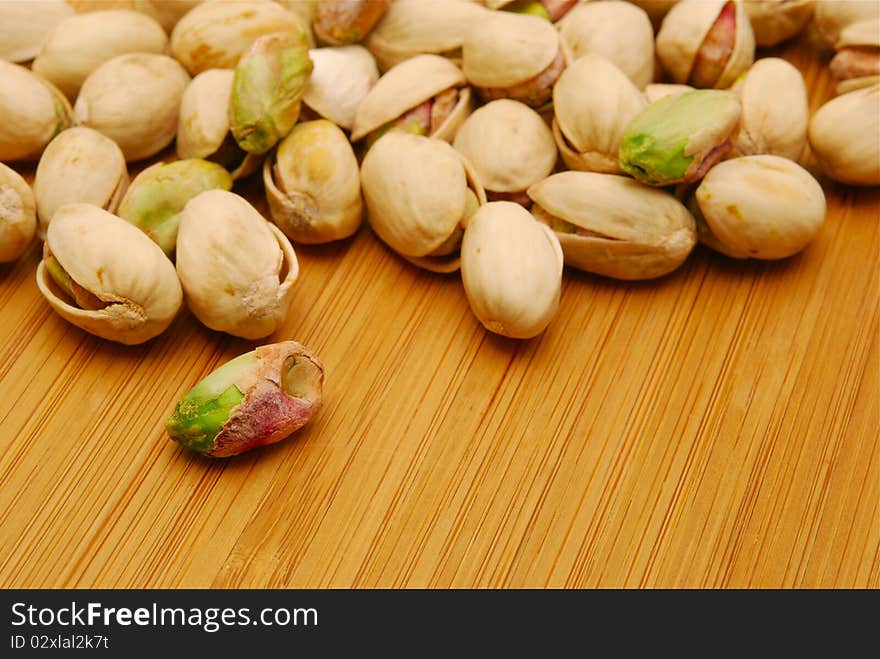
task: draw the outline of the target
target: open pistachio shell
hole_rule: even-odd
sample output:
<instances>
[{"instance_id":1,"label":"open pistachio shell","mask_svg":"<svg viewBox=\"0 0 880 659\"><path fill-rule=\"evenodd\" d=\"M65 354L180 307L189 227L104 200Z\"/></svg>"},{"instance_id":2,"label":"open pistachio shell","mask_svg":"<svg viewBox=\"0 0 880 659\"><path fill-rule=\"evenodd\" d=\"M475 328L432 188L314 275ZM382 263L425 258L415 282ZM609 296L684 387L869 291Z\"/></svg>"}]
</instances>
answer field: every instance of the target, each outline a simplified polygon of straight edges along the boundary
<instances>
[{"instance_id":1,"label":"open pistachio shell","mask_svg":"<svg viewBox=\"0 0 880 659\"><path fill-rule=\"evenodd\" d=\"M390 6L392 0L318 0L312 24L313 31L321 43L333 46L349 45L361 42L373 28Z\"/></svg>"},{"instance_id":2,"label":"open pistachio shell","mask_svg":"<svg viewBox=\"0 0 880 659\"><path fill-rule=\"evenodd\" d=\"M173 266L156 244L135 227L110 213L90 204L72 203L60 208L53 217L48 229L44 257L37 269L37 283L42 294L57 313L76 326L99 337L129 345L139 344L156 336L165 330L174 318L182 303L182 291Z\"/></svg>"},{"instance_id":3,"label":"open pistachio shell","mask_svg":"<svg viewBox=\"0 0 880 659\"><path fill-rule=\"evenodd\" d=\"M320 116L333 122L345 130L350 130L353 125L357 109L364 98L379 78L375 60L368 50L358 45L321 48L309 50L309 56L313 63L313 69L304 89L302 99L305 104Z\"/></svg>"},{"instance_id":4,"label":"open pistachio shell","mask_svg":"<svg viewBox=\"0 0 880 659\"><path fill-rule=\"evenodd\" d=\"M31 0L4 0L0 5L0 59L12 62L25 62L35 57L53 28L74 13L73 8L63 0L42 0L38 2Z\"/></svg>"},{"instance_id":5,"label":"open pistachio shell","mask_svg":"<svg viewBox=\"0 0 880 659\"><path fill-rule=\"evenodd\" d=\"M754 32L757 46L762 47L768 47L776 45L795 36L803 30L810 21L813 15L814 0L743 0Z\"/></svg>"},{"instance_id":6,"label":"open pistachio shell","mask_svg":"<svg viewBox=\"0 0 880 659\"><path fill-rule=\"evenodd\" d=\"M278 227L292 240L305 243L322 243L345 238L357 231L362 219L363 211L358 164L350 143L340 128L325 119L298 124L278 146L275 157L264 162L263 177L271 215Z\"/></svg>"},{"instance_id":7,"label":"open pistachio shell","mask_svg":"<svg viewBox=\"0 0 880 659\"><path fill-rule=\"evenodd\" d=\"M837 53L830 63L831 74L839 81L835 93L840 94L866 87L880 81L880 17L877 18L859 21L851 24L842 29L836 44Z\"/></svg>"},{"instance_id":8,"label":"open pistachio shell","mask_svg":"<svg viewBox=\"0 0 880 659\"><path fill-rule=\"evenodd\" d=\"M33 240L37 226L35 202L31 188L19 174L0 162L0 263L12 262L21 256Z\"/></svg>"},{"instance_id":9,"label":"open pistachio shell","mask_svg":"<svg viewBox=\"0 0 880 659\"><path fill-rule=\"evenodd\" d=\"M874 0L816 0L814 7L814 23L818 32L828 47L834 48L839 40L841 31L851 24L865 20L880 20L880 4Z\"/></svg>"},{"instance_id":10,"label":"open pistachio shell","mask_svg":"<svg viewBox=\"0 0 880 659\"><path fill-rule=\"evenodd\" d=\"M71 202L85 202L115 213L129 180L124 154L114 141L94 130L84 126L77 126L62 132L46 147L39 162L34 179L34 191L39 219L39 236L44 239L52 217L61 206Z\"/></svg>"}]
</instances>

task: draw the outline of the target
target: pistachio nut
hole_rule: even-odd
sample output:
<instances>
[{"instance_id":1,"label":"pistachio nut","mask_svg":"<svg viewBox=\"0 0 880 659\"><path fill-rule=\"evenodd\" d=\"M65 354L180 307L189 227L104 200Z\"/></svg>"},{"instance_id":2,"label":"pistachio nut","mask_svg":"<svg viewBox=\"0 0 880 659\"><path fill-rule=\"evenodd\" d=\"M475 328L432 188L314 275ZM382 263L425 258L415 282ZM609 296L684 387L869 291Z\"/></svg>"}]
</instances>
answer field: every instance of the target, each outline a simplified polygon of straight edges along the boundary
<instances>
[{"instance_id":1,"label":"pistachio nut","mask_svg":"<svg viewBox=\"0 0 880 659\"><path fill-rule=\"evenodd\" d=\"M158 247L138 229L107 211L87 203L70 203L58 209L49 225L43 259L37 269L37 283L40 291L56 312L69 322L96 336L128 345L143 343L164 331L171 323L182 303L182 291L173 266Z\"/></svg>"},{"instance_id":2,"label":"pistachio nut","mask_svg":"<svg viewBox=\"0 0 880 659\"><path fill-rule=\"evenodd\" d=\"M809 143L823 170L829 177L839 182L854 185L880 185L880 140L875 136L880 135L880 82L871 86L840 95L822 106L813 116L810 122L808 132Z\"/></svg>"},{"instance_id":3,"label":"pistachio nut","mask_svg":"<svg viewBox=\"0 0 880 659\"><path fill-rule=\"evenodd\" d=\"M240 148L250 153L264 154L289 133L299 116L302 94L312 68L308 53L308 43L304 32L300 31L266 35L257 38L248 50L243 53L235 69L229 112L230 130Z\"/></svg>"},{"instance_id":4,"label":"pistachio nut","mask_svg":"<svg viewBox=\"0 0 880 659\"><path fill-rule=\"evenodd\" d=\"M745 7L751 23L755 36L756 45L760 47L769 47L774 46L799 34L810 21L813 15L814 0L744 0Z\"/></svg>"},{"instance_id":5,"label":"pistachio nut","mask_svg":"<svg viewBox=\"0 0 880 659\"><path fill-rule=\"evenodd\" d=\"M190 310L206 327L248 339L256 339L270 335L280 327L287 314L293 285L298 275L298 264L295 253L288 240L278 228L264 219L245 199L231 192L216 189L202 192L188 202L181 213L177 244L176 267Z\"/></svg>"},{"instance_id":6,"label":"pistachio nut","mask_svg":"<svg viewBox=\"0 0 880 659\"><path fill-rule=\"evenodd\" d=\"M143 170L133 180L119 206L118 216L143 230L169 257L174 253L180 220L180 213L188 201L202 191L214 189L231 190L232 179L229 173L220 165L200 159L185 159L169 163L157 163Z\"/></svg>"},{"instance_id":7,"label":"pistachio nut","mask_svg":"<svg viewBox=\"0 0 880 659\"><path fill-rule=\"evenodd\" d=\"M644 183L660 186L681 183L690 183L698 180L731 149L733 134L738 125L741 113L740 103L733 92L714 90L696 90L689 92L668 96L650 105L629 124L621 140L620 161L622 169Z\"/></svg>"},{"instance_id":8,"label":"pistachio nut","mask_svg":"<svg viewBox=\"0 0 880 659\"><path fill-rule=\"evenodd\" d=\"M366 137L367 148L381 136L391 131L399 131L451 141L461 124L471 111L471 95L461 70L448 60L436 55L419 55L398 64L382 76L362 100L357 109L352 128L351 139L354 143Z\"/></svg>"},{"instance_id":9,"label":"pistachio nut","mask_svg":"<svg viewBox=\"0 0 880 659\"><path fill-rule=\"evenodd\" d=\"M692 251L697 239L695 222L688 209L672 195L664 191L648 187L628 177L587 172L561 172L532 186L527 192L534 203L532 213L539 220L554 230L561 244L566 264L593 273L624 280L639 280L660 277L678 268Z\"/></svg>"},{"instance_id":10,"label":"pistachio nut","mask_svg":"<svg viewBox=\"0 0 880 659\"><path fill-rule=\"evenodd\" d=\"M733 89L740 99L741 115L739 128L733 140L733 147L730 153L734 156L766 154L776 155L797 161L802 153L805 146L809 116L807 89L800 71L785 60L778 58L762 58L756 62L744 77L740 79Z\"/></svg>"},{"instance_id":11,"label":"pistachio nut","mask_svg":"<svg viewBox=\"0 0 880 659\"><path fill-rule=\"evenodd\" d=\"M475 21L484 19L486 9L470 0L445 0L441 1L409 0L394 0L382 19L370 33L364 44L374 56L380 70L384 72L403 61L420 54L433 54L446 57L457 63L461 62L461 47L464 34Z\"/></svg>"},{"instance_id":12,"label":"pistachio nut","mask_svg":"<svg viewBox=\"0 0 880 659\"><path fill-rule=\"evenodd\" d=\"M67 99L52 85L22 66L0 60L0 161L36 160L50 140L72 123L72 112Z\"/></svg>"},{"instance_id":13,"label":"pistachio nut","mask_svg":"<svg viewBox=\"0 0 880 659\"><path fill-rule=\"evenodd\" d=\"M133 0L133 8L149 16L158 22L167 33L170 33L179 20L197 5L201 4L205 0Z\"/></svg>"},{"instance_id":14,"label":"pistachio nut","mask_svg":"<svg viewBox=\"0 0 880 659\"><path fill-rule=\"evenodd\" d=\"M554 115L553 134L563 159L570 169L611 173L621 172L619 153L623 135L629 125L648 105L646 99L633 82L611 62L598 55L589 53L575 61L563 72L553 91Z\"/></svg>"},{"instance_id":15,"label":"pistachio nut","mask_svg":"<svg viewBox=\"0 0 880 659\"><path fill-rule=\"evenodd\" d=\"M12 262L22 255L31 243L35 234L37 225L34 196L26 181L14 170L0 162L0 263Z\"/></svg>"},{"instance_id":16,"label":"pistachio nut","mask_svg":"<svg viewBox=\"0 0 880 659\"><path fill-rule=\"evenodd\" d=\"M53 28L75 12L73 8L63 0L44 0L37 2L30 0L4 0L0 5L0 59L12 62L27 62L35 57Z\"/></svg>"},{"instance_id":17,"label":"pistachio nut","mask_svg":"<svg viewBox=\"0 0 880 659\"><path fill-rule=\"evenodd\" d=\"M695 194L702 215L715 238L735 255L744 255L759 259L782 259L801 251L816 235L824 222L826 208L825 197L821 186L805 169L788 159L770 155L755 155L729 160L719 164L706 175Z\"/></svg>"},{"instance_id":18,"label":"pistachio nut","mask_svg":"<svg viewBox=\"0 0 880 659\"><path fill-rule=\"evenodd\" d=\"M170 36L170 53L193 75L212 68L234 68L241 56L259 36L276 33L302 34L303 27L295 14L274 2L257 0L228 0L201 3L194 7L177 22Z\"/></svg>"},{"instance_id":19,"label":"pistachio nut","mask_svg":"<svg viewBox=\"0 0 880 659\"><path fill-rule=\"evenodd\" d=\"M318 40L324 44L334 46L350 45L363 41L367 35L386 12L391 3L391 0L318 0L312 24L312 28Z\"/></svg>"},{"instance_id":20,"label":"pistachio nut","mask_svg":"<svg viewBox=\"0 0 880 659\"><path fill-rule=\"evenodd\" d=\"M309 422L322 407L323 367L317 356L296 341L286 341L259 347L235 358L217 368L184 395L165 424L170 437L185 447L211 457L230 457L252 449L281 441Z\"/></svg>"},{"instance_id":21,"label":"pistachio nut","mask_svg":"<svg viewBox=\"0 0 880 659\"><path fill-rule=\"evenodd\" d=\"M551 174L557 159L557 151L552 132L537 112L522 103L507 99L500 99L491 102L478 109L464 122L456 135L453 145L469 162L485 190L488 200L511 200L526 206L529 202L524 190Z\"/></svg>"},{"instance_id":22,"label":"pistachio nut","mask_svg":"<svg viewBox=\"0 0 880 659\"><path fill-rule=\"evenodd\" d=\"M695 90L690 85L672 84L658 83L656 84L650 84L646 86L643 92L649 104L653 103L665 97L679 94Z\"/></svg>"},{"instance_id":23,"label":"pistachio nut","mask_svg":"<svg viewBox=\"0 0 880 659\"><path fill-rule=\"evenodd\" d=\"M814 0L814 23L819 34L829 48L834 48L839 40L841 31L851 24L865 20L880 20L880 4L875 0Z\"/></svg>"},{"instance_id":24,"label":"pistachio nut","mask_svg":"<svg viewBox=\"0 0 880 659\"><path fill-rule=\"evenodd\" d=\"M85 81L74 105L74 112L77 123L91 127L117 142L127 161L137 161L151 156L159 152L174 140L182 94L190 79L179 63L165 55L142 53L131 53L118 56L99 66Z\"/></svg>"},{"instance_id":25,"label":"pistachio nut","mask_svg":"<svg viewBox=\"0 0 880 659\"><path fill-rule=\"evenodd\" d=\"M626 74L639 89L645 88L653 79L655 58L654 47L654 32L649 18L643 10L631 4L607 0L598 0L576 5L559 23L558 28L563 39L571 49L573 59L578 59L589 52L606 58Z\"/></svg>"},{"instance_id":26,"label":"pistachio nut","mask_svg":"<svg viewBox=\"0 0 880 659\"><path fill-rule=\"evenodd\" d=\"M33 186L39 220L39 236L44 239L52 217L61 206L71 202L88 203L115 213L129 180L124 156L116 143L93 129L83 126L77 126L62 132L45 148L37 167Z\"/></svg>"},{"instance_id":27,"label":"pistachio nut","mask_svg":"<svg viewBox=\"0 0 880 659\"><path fill-rule=\"evenodd\" d=\"M505 12L492 12L469 28L462 44L462 69L465 76L485 101L501 98L509 98L520 101L534 108L541 108L550 103L554 85L571 58L567 46L552 24L535 16Z\"/></svg>"},{"instance_id":28,"label":"pistachio nut","mask_svg":"<svg viewBox=\"0 0 880 659\"><path fill-rule=\"evenodd\" d=\"M304 89L302 98L303 104L322 117L331 121L346 130L351 130L358 106L376 82L379 76L374 58L364 47L357 45L319 48L308 51L313 64L313 69Z\"/></svg>"},{"instance_id":29,"label":"pistachio nut","mask_svg":"<svg viewBox=\"0 0 880 659\"><path fill-rule=\"evenodd\" d=\"M563 266L563 255L558 239L549 228L536 221L521 205L505 201L487 203L472 216L465 230L461 248L461 274L466 295L473 313L489 331L512 338L525 339L534 337L543 332L557 312L560 298Z\"/></svg>"},{"instance_id":30,"label":"pistachio nut","mask_svg":"<svg viewBox=\"0 0 880 659\"><path fill-rule=\"evenodd\" d=\"M659 28L663 19L668 12L680 0L628 0L642 9L647 13L655 28Z\"/></svg>"},{"instance_id":31,"label":"pistachio nut","mask_svg":"<svg viewBox=\"0 0 880 659\"><path fill-rule=\"evenodd\" d=\"M88 75L104 62L122 54L140 52L162 54L167 46L167 37L161 26L153 19L142 13L129 10L106 10L74 15L62 22L51 32L32 65L32 70L54 84L70 99L74 99Z\"/></svg>"},{"instance_id":32,"label":"pistachio nut","mask_svg":"<svg viewBox=\"0 0 880 659\"><path fill-rule=\"evenodd\" d=\"M339 127L327 120L317 120L298 124L279 145L274 158L265 160L263 171L264 185L272 218L281 230L294 241L305 243L322 243L345 238L356 232L361 223L363 212L358 163L348 138Z\"/></svg>"},{"instance_id":33,"label":"pistachio nut","mask_svg":"<svg viewBox=\"0 0 880 659\"><path fill-rule=\"evenodd\" d=\"M555 23L567 16L569 11L577 4L579 0L482 0L489 9L501 9L517 13L530 14Z\"/></svg>"},{"instance_id":34,"label":"pistachio nut","mask_svg":"<svg viewBox=\"0 0 880 659\"><path fill-rule=\"evenodd\" d=\"M435 272L451 272L458 269L461 236L470 216L478 206L486 203L485 193L468 162L447 143L437 139L399 132L391 132L379 139L366 155L361 165L361 183L371 227L386 244L413 264Z\"/></svg>"},{"instance_id":35,"label":"pistachio nut","mask_svg":"<svg viewBox=\"0 0 880 659\"><path fill-rule=\"evenodd\" d=\"M855 22L842 29L836 46L838 52L830 62L830 69L833 76L840 81L837 87L838 94L869 86L880 81L880 18Z\"/></svg>"},{"instance_id":36,"label":"pistachio nut","mask_svg":"<svg viewBox=\"0 0 880 659\"><path fill-rule=\"evenodd\" d=\"M754 61L755 47L755 38L748 16L741 0L683 0L672 7L664 19L656 40L656 51L662 65L675 83L686 83L699 88L713 88L724 89L730 87L740 75L748 69Z\"/></svg>"}]
</instances>

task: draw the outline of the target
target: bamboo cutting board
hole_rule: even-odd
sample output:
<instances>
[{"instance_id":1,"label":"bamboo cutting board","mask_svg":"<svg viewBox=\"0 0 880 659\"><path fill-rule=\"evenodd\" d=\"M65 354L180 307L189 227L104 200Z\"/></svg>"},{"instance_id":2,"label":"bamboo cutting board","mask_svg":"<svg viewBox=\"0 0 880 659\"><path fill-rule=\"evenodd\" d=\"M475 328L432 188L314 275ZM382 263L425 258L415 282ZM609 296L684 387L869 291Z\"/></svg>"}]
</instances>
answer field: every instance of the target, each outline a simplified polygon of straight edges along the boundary
<instances>
[{"instance_id":1,"label":"bamboo cutting board","mask_svg":"<svg viewBox=\"0 0 880 659\"><path fill-rule=\"evenodd\" d=\"M65 323L43 301L34 282L39 246L0 274L0 587L879 587L880 578L880 483L878 309L880 191L848 188L823 181L828 199L827 224L804 253L779 263L735 262L699 247L681 270L657 282L626 284L567 270L559 315L541 338L519 342L487 334L471 314L457 276L434 276L411 267L382 246L365 227L350 241L322 247L296 247L302 269L289 318L274 340L296 338L320 354L326 366L325 408L315 422L281 444L228 460L211 461L188 453L167 439L162 424L181 395L220 363L256 345L207 330L184 312L160 338L134 349L103 342ZM814 110L833 93L823 59L803 42L779 51L805 73ZM256 181L239 190L259 202Z\"/></svg>"}]
</instances>

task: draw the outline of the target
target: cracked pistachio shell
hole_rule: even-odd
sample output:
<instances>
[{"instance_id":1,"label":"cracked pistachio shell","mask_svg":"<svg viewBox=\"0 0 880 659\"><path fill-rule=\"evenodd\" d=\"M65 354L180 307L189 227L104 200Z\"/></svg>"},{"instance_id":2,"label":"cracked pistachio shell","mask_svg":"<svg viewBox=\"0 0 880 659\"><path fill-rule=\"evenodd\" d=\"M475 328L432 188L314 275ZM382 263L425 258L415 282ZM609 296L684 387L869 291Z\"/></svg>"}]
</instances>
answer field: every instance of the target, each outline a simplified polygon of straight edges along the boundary
<instances>
[{"instance_id":1,"label":"cracked pistachio shell","mask_svg":"<svg viewBox=\"0 0 880 659\"><path fill-rule=\"evenodd\" d=\"M52 217L61 206L71 202L89 203L110 212L115 213L129 180L125 159L119 147L113 140L90 128L83 126L77 126L61 132L45 149L38 164L34 180L34 191L39 219L39 235L44 238Z\"/></svg>"},{"instance_id":2,"label":"cracked pistachio shell","mask_svg":"<svg viewBox=\"0 0 880 659\"><path fill-rule=\"evenodd\" d=\"M163 54L167 45L167 37L163 29L155 20L140 12L127 10L106 10L74 15L61 23L51 32L32 65L33 71L53 83L70 99L74 99L88 76L101 64L119 55L137 52Z\"/></svg>"},{"instance_id":3,"label":"cracked pistachio shell","mask_svg":"<svg viewBox=\"0 0 880 659\"><path fill-rule=\"evenodd\" d=\"M557 152L552 133L539 114L525 104L507 99L500 99L491 102L478 109L464 122L456 135L453 145L471 163L477 176L487 192L515 193L522 191L551 173L557 160Z\"/></svg>"},{"instance_id":4,"label":"cracked pistachio shell","mask_svg":"<svg viewBox=\"0 0 880 659\"><path fill-rule=\"evenodd\" d=\"M211 457L229 457L252 449L281 441L310 421L322 406L323 366L316 355L297 342L285 341L262 346L231 360L216 369L183 396L166 422L166 428L171 438L187 448Z\"/></svg>"},{"instance_id":5,"label":"cracked pistachio shell","mask_svg":"<svg viewBox=\"0 0 880 659\"><path fill-rule=\"evenodd\" d=\"M52 85L24 67L0 60L0 161L36 160L50 140L72 124L71 108L66 98Z\"/></svg>"},{"instance_id":6,"label":"cracked pistachio shell","mask_svg":"<svg viewBox=\"0 0 880 659\"><path fill-rule=\"evenodd\" d=\"M9 167L0 162L0 263L11 262L20 257L31 243L36 231L37 222L34 196L30 187L20 175Z\"/></svg>"},{"instance_id":7,"label":"cracked pistachio shell","mask_svg":"<svg viewBox=\"0 0 880 659\"><path fill-rule=\"evenodd\" d=\"M363 213L358 163L348 138L339 127L326 119L298 124L279 145L274 158L264 161L263 178L271 215L277 226L293 241L305 243L322 243L345 238L356 232L360 225Z\"/></svg>"},{"instance_id":8,"label":"cracked pistachio shell","mask_svg":"<svg viewBox=\"0 0 880 659\"><path fill-rule=\"evenodd\" d=\"M576 5L558 24L559 32L570 48L575 61L589 52L606 58L626 74L639 89L643 89L652 81L655 61L653 27L645 11L631 4L617 1L599 0Z\"/></svg>"},{"instance_id":9,"label":"cracked pistachio shell","mask_svg":"<svg viewBox=\"0 0 880 659\"><path fill-rule=\"evenodd\" d=\"M678 268L692 251L697 239L695 222L687 208L668 192L645 186L629 177L585 172L563 172L552 176L530 188L528 194L535 203L532 213L553 228L562 246L566 264L587 271L623 280L639 280L660 277Z\"/></svg>"},{"instance_id":10,"label":"cracked pistachio shell","mask_svg":"<svg viewBox=\"0 0 880 659\"><path fill-rule=\"evenodd\" d=\"M202 191L214 189L231 190L232 179L228 172L218 164L199 159L186 159L168 163L157 163L140 172L132 182L120 204L118 214L123 219L138 227L160 246L166 255L171 256L175 249L181 212L188 201Z\"/></svg>"},{"instance_id":11,"label":"cracked pistachio shell","mask_svg":"<svg viewBox=\"0 0 880 659\"><path fill-rule=\"evenodd\" d=\"M295 14L274 2L262 0L224 0L199 4L181 18L174 27L170 37L170 53L193 75L212 68L233 68L244 53L258 37L274 33L301 34L304 28Z\"/></svg>"},{"instance_id":12,"label":"cracked pistachio shell","mask_svg":"<svg viewBox=\"0 0 880 659\"><path fill-rule=\"evenodd\" d=\"M816 0L814 8L814 23L821 37L829 48L835 48L842 31L851 24L865 20L880 20L880 4L874 0Z\"/></svg>"},{"instance_id":13,"label":"cracked pistachio shell","mask_svg":"<svg viewBox=\"0 0 880 659\"><path fill-rule=\"evenodd\" d=\"M650 84L646 86L643 92L649 104L651 104L665 97L679 94L695 90L690 85L670 84L656 83L658 84Z\"/></svg>"},{"instance_id":14,"label":"cracked pistachio shell","mask_svg":"<svg viewBox=\"0 0 880 659\"><path fill-rule=\"evenodd\" d=\"M378 236L397 253L416 265L437 272L452 272L459 268L459 259L453 248L450 254L436 255L466 224L474 205L483 205L486 201L485 193L468 162L446 142L437 139L391 131L379 139L366 155L361 166L361 184L371 226Z\"/></svg>"},{"instance_id":15,"label":"cracked pistachio shell","mask_svg":"<svg viewBox=\"0 0 880 659\"><path fill-rule=\"evenodd\" d=\"M350 46L321 48L309 50L309 55L314 67L304 90L302 99L305 104L320 116L333 122L347 131L352 128L358 106L376 82L379 76L374 58L364 47L357 45Z\"/></svg>"},{"instance_id":16,"label":"cracked pistachio shell","mask_svg":"<svg viewBox=\"0 0 880 659\"><path fill-rule=\"evenodd\" d=\"M838 95L873 85L880 82L880 17L852 23L841 30L836 46L838 53L831 61L830 68L833 76L839 80L835 90Z\"/></svg>"},{"instance_id":17,"label":"cracked pistachio shell","mask_svg":"<svg viewBox=\"0 0 880 659\"><path fill-rule=\"evenodd\" d=\"M73 8L63 0L42 0L38 2L31 0L4 0L0 5L0 59L12 62L25 62L32 59L36 56L52 29L74 13Z\"/></svg>"},{"instance_id":18,"label":"cracked pistachio shell","mask_svg":"<svg viewBox=\"0 0 880 659\"><path fill-rule=\"evenodd\" d=\"M116 141L128 162L145 159L159 152L174 140L182 94L190 79L179 63L165 55L142 53L131 53L118 56L99 66L85 81L75 103L74 112L77 123L91 127Z\"/></svg>"},{"instance_id":19,"label":"cracked pistachio shell","mask_svg":"<svg viewBox=\"0 0 880 659\"><path fill-rule=\"evenodd\" d=\"M531 338L543 332L557 312L561 290L563 255L558 239L548 227L538 222L521 205L511 202L488 202L472 216L465 230L461 250L461 272L463 285L472 311L489 331L512 338Z\"/></svg>"},{"instance_id":20,"label":"cracked pistachio shell","mask_svg":"<svg viewBox=\"0 0 880 659\"><path fill-rule=\"evenodd\" d=\"M554 88L553 95L554 115L553 134L563 159L568 167L575 170L614 173L622 172L619 157L622 137L632 120L648 106L644 96L630 79L608 60L595 54L588 54L574 62L563 72Z\"/></svg>"},{"instance_id":21,"label":"cracked pistachio shell","mask_svg":"<svg viewBox=\"0 0 880 659\"><path fill-rule=\"evenodd\" d=\"M317 0L311 28L321 43L332 46L348 45L361 42L366 37L390 6L392 0Z\"/></svg>"},{"instance_id":22,"label":"cracked pistachio shell","mask_svg":"<svg viewBox=\"0 0 880 659\"><path fill-rule=\"evenodd\" d=\"M755 47L754 34L743 4L740 0L683 0L670 9L656 38L656 51L662 65L675 83L690 84L696 87L710 87L725 89L731 86L741 74L747 70L754 61ZM733 5L733 34L724 36L724 46L732 48L728 60L711 84L701 84L693 78L693 69L706 39L716 22L729 5ZM716 52L723 49L716 43L709 51Z\"/></svg>"},{"instance_id":23,"label":"cracked pistachio shell","mask_svg":"<svg viewBox=\"0 0 880 659\"><path fill-rule=\"evenodd\" d=\"M133 8L149 16L158 22L166 32L170 34L177 22L192 9L203 2L205 0L133 0Z\"/></svg>"},{"instance_id":24,"label":"cracked pistachio shell","mask_svg":"<svg viewBox=\"0 0 880 659\"><path fill-rule=\"evenodd\" d=\"M758 155L739 158L720 163L706 175L695 194L702 215L712 234L732 253L758 259L781 259L801 251L816 235L824 222L826 206L823 190L817 181L804 169L790 160L770 155Z\"/></svg>"},{"instance_id":25,"label":"cracked pistachio shell","mask_svg":"<svg viewBox=\"0 0 880 659\"><path fill-rule=\"evenodd\" d=\"M138 229L114 215L90 204L71 203L61 207L55 214L47 231L46 254L37 269L37 283L42 294L57 313L76 326L99 337L128 345L143 343L164 331L173 320L182 303L181 287L171 263L157 246ZM61 276L85 292L97 308L82 308L73 304L52 275L53 261L61 268Z\"/></svg>"},{"instance_id":26,"label":"cracked pistachio shell","mask_svg":"<svg viewBox=\"0 0 880 659\"><path fill-rule=\"evenodd\" d=\"M457 63L461 61L461 48L464 34L474 22L487 16L485 8L468 0L444 0L440 2L420 0L396 0L391 5L381 20L366 38L365 45L374 56L381 71L385 71L405 60L420 54L433 54L446 57Z\"/></svg>"},{"instance_id":27,"label":"cracked pistachio shell","mask_svg":"<svg viewBox=\"0 0 880 659\"><path fill-rule=\"evenodd\" d=\"M760 47L768 47L776 45L795 36L803 30L813 17L814 0L743 0L755 35L756 45Z\"/></svg>"},{"instance_id":28,"label":"cracked pistachio shell","mask_svg":"<svg viewBox=\"0 0 880 659\"><path fill-rule=\"evenodd\" d=\"M778 58L765 58L758 60L734 88L742 107L739 129L734 138L731 154L735 156L765 154L776 155L797 161L805 148L809 115L807 90L801 72L785 60Z\"/></svg>"},{"instance_id":29,"label":"cracked pistachio shell","mask_svg":"<svg viewBox=\"0 0 880 659\"><path fill-rule=\"evenodd\" d=\"M256 339L270 335L278 329L286 317L294 283L298 275L298 261L288 240L276 226L270 223L243 198L226 190L209 190L199 194L188 202L181 213L177 244L176 267L190 310L206 327L248 339Z\"/></svg>"},{"instance_id":30,"label":"cracked pistachio shell","mask_svg":"<svg viewBox=\"0 0 880 659\"><path fill-rule=\"evenodd\" d=\"M409 110L430 99L441 92L451 88L462 88L455 107L440 127L430 136L450 142L471 109L471 97L461 70L447 59L434 55L418 55L395 66L381 77L361 101L357 109L352 127L351 140L355 142L399 117Z\"/></svg>"},{"instance_id":31,"label":"cracked pistachio shell","mask_svg":"<svg viewBox=\"0 0 880 659\"><path fill-rule=\"evenodd\" d=\"M854 185L880 186L880 142L876 137L880 132L880 83L844 94L831 100L816 111L809 124L808 135L811 148L826 175L838 182Z\"/></svg>"}]
</instances>

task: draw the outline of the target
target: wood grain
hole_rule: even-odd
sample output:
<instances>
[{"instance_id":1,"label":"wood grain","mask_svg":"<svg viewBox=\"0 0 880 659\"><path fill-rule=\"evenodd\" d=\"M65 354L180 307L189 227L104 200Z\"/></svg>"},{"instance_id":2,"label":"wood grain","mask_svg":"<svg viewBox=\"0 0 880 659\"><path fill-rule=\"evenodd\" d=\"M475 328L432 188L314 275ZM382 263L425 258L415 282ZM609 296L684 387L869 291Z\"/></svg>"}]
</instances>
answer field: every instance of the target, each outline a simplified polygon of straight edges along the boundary
<instances>
[{"instance_id":1,"label":"wood grain","mask_svg":"<svg viewBox=\"0 0 880 659\"><path fill-rule=\"evenodd\" d=\"M878 310L880 191L824 184L828 199L827 223L806 252L778 263L740 263L699 248L681 270L657 282L624 284L567 270L559 316L541 338L517 343L486 333L470 313L457 276L435 276L412 268L381 245L367 229L340 245L297 248L302 269L289 319L274 339L296 338L320 354L326 365L326 407L314 423L286 442L231 460L211 461L192 455L167 439L162 425L178 397L214 367L254 345L207 330L184 312L163 337L132 349L101 341L63 322L42 299L34 282L39 246L0 273L0 587L880 587L880 484ZM804 70L814 109L832 94L826 62L805 39L779 52ZM243 192L256 201L260 190L252 182Z\"/></svg>"}]
</instances>

